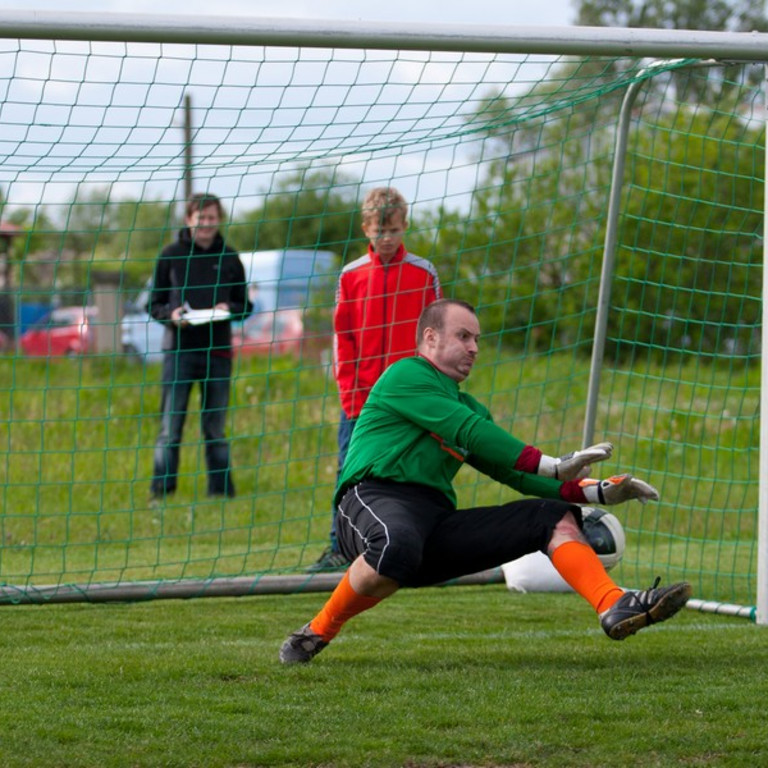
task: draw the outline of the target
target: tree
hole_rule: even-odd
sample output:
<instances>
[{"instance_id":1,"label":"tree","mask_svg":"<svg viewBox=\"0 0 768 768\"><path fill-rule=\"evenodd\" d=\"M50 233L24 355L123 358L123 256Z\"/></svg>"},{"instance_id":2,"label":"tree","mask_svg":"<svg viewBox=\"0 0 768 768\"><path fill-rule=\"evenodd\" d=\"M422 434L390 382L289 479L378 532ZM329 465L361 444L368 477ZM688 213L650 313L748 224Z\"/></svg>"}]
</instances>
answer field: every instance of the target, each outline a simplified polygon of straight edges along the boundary
<instances>
[{"instance_id":1,"label":"tree","mask_svg":"<svg viewBox=\"0 0 768 768\"><path fill-rule=\"evenodd\" d=\"M308 248L334 251L344 261L351 244L361 238L359 223L358 200L360 182L347 177L338 170L319 171L306 168L297 170L278 180L275 191L268 194L263 206L244 213L237 222L229 224L227 237L238 250L245 251L290 248Z\"/></svg>"},{"instance_id":2,"label":"tree","mask_svg":"<svg viewBox=\"0 0 768 768\"><path fill-rule=\"evenodd\" d=\"M622 221L616 265L617 281L612 302L625 335L660 351L691 349L703 356L754 351L754 332L761 318L763 178L755 177L754 168L763 166L762 130L721 114L683 109L662 118L658 126L640 128L632 150L633 182L623 204ZM663 142L654 139L660 133L668 138Z\"/></svg>"},{"instance_id":3,"label":"tree","mask_svg":"<svg viewBox=\"0 0 768 768\"><path fill-rule=\"evenodd\" d=\"M157 256L162 249L176 235L175 231L180 224L174 222L174 204L161 201L144 201L128 199L112 204L109 211L109 225L113 235L105 245L103 256L123 263L123 270L128 282L137 285L143 284L152 273Z\"/></svg>"},{"instance_id":4,"label":"tree","mask_svg":"<svg viewBox=\"0 0 768 768\"><path fill-rule=\"evenodd\" d=\"M660 29L701 30L747 32L768 30L768 24L764 0L639 0L581 0L576 24L587 26L630 27ZM762 73L756 69L745 70L737 65L718 69L711 68L693 73L690 69L678 70L670 74L680 99L690 99L700 103L708 100L713 101L736 87L735 80L745 73L752 83L758 82Z\"/></svg>"},{"instance_id":5,"label":"tree","mask_svg":"<svg viewBox=\"0 0 768 768\"><path fill-rule=\"evenodd\" d=\"M730 31L766 31L765 4L763 0L670 0L581 0L576 23L581 26L596 26Z\"/></svg>"},{"instance_id":6,"label":"tree","mask_svg":"<svg viewBox=\"0 0 768 768\"><path fill-rule=\"evenodd\" d=\"M483 168L482 181L476 188L462 243L459 277L466 285L477 285L475 301L483 306L485 327L513 343L533 350L574 343L583 336L578 319L589 309L596 293L597 276L595 272L605 214L606 191L610 178L616 112L602 108L606 98L617 101L612 92L605 97L598 82L590 98L579 98L577 81L568 98L562 84L547 84L519 98L491 96L468 121L483 138L478 142L477 163Z\"/></svg>"},{"instance_id":7,"label":"tree","mask_svg":"<svg viewBox=\"0 0 768 768\"><path fill-rule=\"evenodd\" d=\"M628 84L647 74L636 59L564 60L551 77L516 97L493 92L466 121L479 136L477 161L483 170L465 232L460 270L466 277L484 275L481 298L491 306L495 327L513 339L523 338L541 349L584 340L583 325L595 308L618 112ZM648 220L658 215L657 235L677 222L667 220L683 207L700 239L689 233L685 242L670 241L671 253L686 253L677 279L693 281L697 286L725 285L728 259L718 259L718 253L735 251L737 261L747 266L729 277L753 281L755 269L749 270L754 228L754 133L747 129L754 90L744 86L747 67L690 68L683 62L671 64L644 83L631 132L644 134L627 161L639 170L648 154L669 145L670 153L665 164L655 163L653 171L632 181L638 189L624 206L640 205L638 198L662 201L654 213L640 216L637 232L625 222L621 233L619 267L632 276L644 260L638 251L648 235ZM695 16L700 4L596 0L583 3L579 24L641 24L683 23L683 11ZM642 296L630 280L626 302L637 309L639 342L643 343L660 330L642 321L650 312L675 313L653 289L652 273ZM696 19L699 24L757 24L763 16L756 3L717 3ZM676 191L690 187L692 177L711 167L723 168L722 178L744 179L745 183L729 185L729 201L720 200L708 177L695 191L689 207ZM715 319L728 303L712 297L701 315L700 340L706 348L716 348ZM708 141L705 151L688 140L700 130L703 136L726 136L719 147ZM655 111L655 125L651 128L642 117L644 111ZM749 212L736 222L739 211Z\"/></svg>"}]
</instances>

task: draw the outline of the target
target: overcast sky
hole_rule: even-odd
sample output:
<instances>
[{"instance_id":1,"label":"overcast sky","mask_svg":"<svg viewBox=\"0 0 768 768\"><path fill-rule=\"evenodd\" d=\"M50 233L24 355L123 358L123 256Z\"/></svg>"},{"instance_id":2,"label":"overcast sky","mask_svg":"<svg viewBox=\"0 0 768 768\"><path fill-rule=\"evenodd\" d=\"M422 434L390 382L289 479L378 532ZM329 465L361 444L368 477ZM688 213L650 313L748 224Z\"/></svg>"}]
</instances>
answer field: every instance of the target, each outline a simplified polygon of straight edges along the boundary
<instances>
[{"instance_id":1,"label":"overcast sky","mask_svg":"<svg viewBox=\"0 0 768 768\"><path fill-rule=\"evenodd\" d=\"M49 84L40 79L51 65L31 52L40 47L33 43L23 57L8 56L13 65L13 104L5 104L0 142L0 188L18 205L71 199L73 185L81 179L93 184L111 183L114 195L133 194L135 184L149 184L142 194L157 194L155 184L175 185L163 195L179 194L180 161L173 159L181 150L181 115L175 108L186 81L164 70L185 67L179 56L166 61L156 90L168 89L163 96L125 93L144 76L130 68L141 66L141 57L124 63L121 55L96 58L93 66L85 66L87 47L81 43L61 46ZM45 12L54 15L69 12L183 17L226 16L378 22L393 24L472 24L488 26L569 26L579 0L392 0L374 3L362 0L99 0L0 0L0 26L4 11ZM243 205L265 188L272 155L251 155L273 151L255 110L243 113L238 121L250 127L247 139L233 134L228 123L219 127L216 116L203 113L213 85L228 86L233 94L244 91L233 64L213 83L219 71L214 63L207 61L205 74L195 70L197 88L192 88L195 134L196 184L204 184L209 172L218 193ZM472 188L477 164L460 156L452 145L442 156L430 136L421 155L411 150L381 152L382 160L369 159L362 139L343 155L350 171L374 183L398 183L412 197L446 196L453 187ZM441 105L424 106L426 95L444 101L454 118L440 113L413 117L414 125L426 130L430 118L449 132L451 119L460 120L458 95L444 85L471 91L475 86L449 63L443 79L438 58L424 75L418 72L425 67L412 57L399 65L395 79L408 97L409 69L414 69L422 90L410 109L435 112ZM303 123L289 138L306 140L308 156L323 155L319 141L338 141L330 132L370 133L373 143L379 131L388 143L411 146L414 137L397 124L408 122L386 101L399 96L387 91L377 109L399 114L388 123L368 109L370 126L345 122L338 113L324 130L321 116L302 109ZM504 87L513 76L523 90L531 85L529 73L515 66L497 82L484 64L478 70L478 88ZM259 87L262 101L269 99L269 67L243 63L249 78L258 70L258 81L248 80ZM271 117L276 129L298 116L289 96L281 96L281 107L294 109L287 118ZM301 152L285 139L274 152L277 158ZM361 102L350 85L348 94L323 106L335 109L342 101ZM292 71L284 77L292 82L297 99L302 97L300 75ZM472 111L477 92L460 108ZM219 101L228 95L224 87L215 92ZM315 100L328 99L332 96L317 90ZM228 171L229 167L244 167L241 176ZM136 105L143 106L140 114L127 114ZM360 149L362 167L353 166ZM28 110L42 101L33 117ZM110 90L111 77L121 87ZM358 80L355 87L362 90L367 83ZM367 61L366 77L375 65ZM315 131L308 139L298 134ZM95 56L106 49L96 46ZM146 58L144 66L155 66Z\"/></svg>"},{"instance_id":2,"label":"overcast sky","mask_svg":"<svg viewBox=\"0 0 768 768\"><path fill-rule=\"evenodd\" d=\"M221 15L332 19L424 23L437 22L441 23L543 26L566 26L573 22L575 0L390 0L374 3L367 0L220 0L165 0L159 3L155 0L101 0L95 10L93 0L0 0L0 13L5 10L44 11L110 12L138 14Z\"/></svg>"}]
</instances>

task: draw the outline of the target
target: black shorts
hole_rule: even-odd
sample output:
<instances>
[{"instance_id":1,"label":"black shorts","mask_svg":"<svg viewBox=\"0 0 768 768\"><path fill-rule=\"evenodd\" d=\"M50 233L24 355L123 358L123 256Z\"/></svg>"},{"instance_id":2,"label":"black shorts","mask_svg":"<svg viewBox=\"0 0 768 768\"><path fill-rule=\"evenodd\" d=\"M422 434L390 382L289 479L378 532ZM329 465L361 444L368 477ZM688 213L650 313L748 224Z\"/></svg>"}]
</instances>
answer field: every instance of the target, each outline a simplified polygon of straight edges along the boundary
<instances>
[{"instance_id":1,"label":"black shorts","mask_svg":"<svg viewBox=\"0 0 768 768\"><path fill-rule=\"evenodd\" d=\"M367 479L348 489L338 505L337 533L341 551L351 560L362 554L369 565L381 575L393 579L402 586L418 587L438 583L498 566L535 551L545 552L554 528L569 510L581 525L581 510L579 506L562 501L536 498L520 500L501 505L456 510L442 493L423 485L397 483L375 479Z\"/></svg>"}]
</instances>

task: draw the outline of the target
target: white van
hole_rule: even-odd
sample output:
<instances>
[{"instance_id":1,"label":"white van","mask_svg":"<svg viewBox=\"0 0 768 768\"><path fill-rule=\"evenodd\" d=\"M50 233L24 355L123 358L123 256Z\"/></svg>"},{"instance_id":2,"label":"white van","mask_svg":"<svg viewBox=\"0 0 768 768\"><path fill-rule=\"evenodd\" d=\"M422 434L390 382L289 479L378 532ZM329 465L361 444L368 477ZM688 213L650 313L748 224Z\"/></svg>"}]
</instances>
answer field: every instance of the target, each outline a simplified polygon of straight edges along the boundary
<instances>
[{"instance_id":1,"label":"white van","mask_svg":"<svg viewBox=\"0 0 768 768\"><path fill-rule=\"evenodd\" d=\"M245 270L251 300L254 305L254 313L292 308L304 309L308 307L329 306L333 305L335 285L338 272L334 263L335 255L329 251L304 249L281 249L241 253L240 258Z\"/></svg>"},{"instance_id":2,"label":"white van","mask_svg":"<svg viewBox=\"0 0 768 768\"><path fill-rule=\"evenodd\" d=\"M241 253L240 258L243 264L249 288L249 296L254 305L253 314L285 309L301 309L333 306L338 270L334 262L336 256L329 251L302 249L282 249ZM121 324L123 350L126 354L144 362L156 362L163 359L162 345L164 326L151 318L146 311L152 281L148 281L143 290L127 308Z\"/></svg>"}]
</instances>

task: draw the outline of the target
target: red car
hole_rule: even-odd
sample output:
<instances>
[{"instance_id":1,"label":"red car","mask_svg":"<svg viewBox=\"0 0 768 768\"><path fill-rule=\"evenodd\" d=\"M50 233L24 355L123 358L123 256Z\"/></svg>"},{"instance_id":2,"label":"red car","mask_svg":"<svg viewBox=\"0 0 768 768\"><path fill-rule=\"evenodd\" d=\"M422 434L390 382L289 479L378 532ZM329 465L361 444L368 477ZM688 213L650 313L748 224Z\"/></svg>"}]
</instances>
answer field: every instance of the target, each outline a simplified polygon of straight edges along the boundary
<instances>
[{"instance_id":1,"label":"red car","mask_svg":"<svg viewBox=\"0 0 768 768\"><path fill-rule=\"evenodd\" d=\"M57 356L72 356L86 354L93 346L93 331L90 325L96 313L95 307L70 306L54 309L42 318L20 337L21 350L25 355L42 357Z\"/></svg>"},{"instance_id":2,"label":"red car","mask_svg":"<svg viewBox=\"0 0 768 768\"><path fill-rule=\"evenodd\" d=\"M241 327L233 328L233 350L238 354L246 356L257 355L265 355L300 354L304 335L304 328L301 309L280 309L282 310L260 312L252 315L245 320Z\"/></svg>"}]
</instances>

